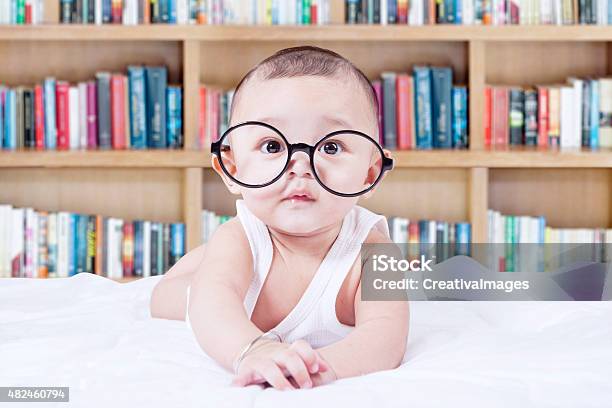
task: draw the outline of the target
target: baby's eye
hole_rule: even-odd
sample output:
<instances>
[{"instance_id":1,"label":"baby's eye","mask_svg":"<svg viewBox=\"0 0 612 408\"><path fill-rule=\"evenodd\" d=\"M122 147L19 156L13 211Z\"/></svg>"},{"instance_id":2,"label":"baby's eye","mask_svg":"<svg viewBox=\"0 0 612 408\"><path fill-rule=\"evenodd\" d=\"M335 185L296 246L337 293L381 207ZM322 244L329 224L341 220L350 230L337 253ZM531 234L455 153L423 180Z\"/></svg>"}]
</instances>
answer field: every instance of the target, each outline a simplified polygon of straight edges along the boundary
<instances>
[{"instance_id":1,"label":"baby's eye","mask_svg":"<svg viewBox=\"0 0 612 408\"><path fill-rule=\"evenodd\" d=\"M271 154L278 153L284 150L284 147L282 143L276 140L267 140L262 143L260 150L262 153L266 153Z\"/></svg>"},{"instance_id":2,"label":"baby's eye","mask_svg":"<svg viewBox=\"0 0 612 408\"><path fill-rule=\"evenodd\" d=\"M322 146L318 149L326 154L331 155L335 155L339 153L343 150L339 143L332 141L328 141L330 142L324 142Z\"/></svg>"}]
</instances>

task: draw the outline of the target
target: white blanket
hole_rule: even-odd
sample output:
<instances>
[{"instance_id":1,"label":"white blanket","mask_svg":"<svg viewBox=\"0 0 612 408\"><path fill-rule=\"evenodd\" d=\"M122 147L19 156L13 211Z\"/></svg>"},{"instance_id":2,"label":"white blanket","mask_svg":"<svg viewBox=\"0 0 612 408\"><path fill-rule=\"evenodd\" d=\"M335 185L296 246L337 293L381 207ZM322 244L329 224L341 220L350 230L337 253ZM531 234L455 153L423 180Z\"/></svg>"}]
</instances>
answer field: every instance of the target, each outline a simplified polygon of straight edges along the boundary
<instances>
[{"instance_id":1,"label":"white blanket","mask_svg":"<svg viewBox=\"0 0 612 408\"><path fill-rule=\"evenodd\" d=\"M340 381L314 389L282 392L257 386L242 388L229 387L230 376L204 354L184 322L150 318L148 306L151 291L161 277L149 277L124 285L95 275L80 274L70 278L56 279L0 279L0 386L70 386L70 404L59 403L55 406L120 408L125 407L320 407L476 407L612 407L612 302L411 302L410 336L404 364L398 369Z\"/></svg>"}]
</instances>

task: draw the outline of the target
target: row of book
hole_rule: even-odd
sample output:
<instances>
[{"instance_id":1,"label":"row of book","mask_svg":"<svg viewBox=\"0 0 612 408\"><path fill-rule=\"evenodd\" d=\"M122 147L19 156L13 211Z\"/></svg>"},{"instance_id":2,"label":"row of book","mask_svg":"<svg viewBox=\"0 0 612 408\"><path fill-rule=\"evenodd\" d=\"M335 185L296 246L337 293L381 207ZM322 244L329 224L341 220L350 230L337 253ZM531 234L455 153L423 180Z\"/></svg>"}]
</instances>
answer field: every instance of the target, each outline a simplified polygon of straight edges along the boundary
<instances>
[{"instance_id":1,"label":"row of book","mask_svg":"<svg viewBox=\"0 0 612 408\"><path fill-rule=\"evenodd\" d=\"M61 212L38 211L32 208L17 208L10 205L0 205L0 278L21 277L36 278L68 277L82 272L93 273L110 278L117 279L128 277L145 277L163 274L185 254L185 228L183 223L167 223L139 220L130 221L106 216Z\"/></svg>"},{"instance_id":2,"label":"row of book","mask_svg":"<svg viewBox=\"0 0 612 408\"><path fill-rule=\"evenodd\" d=\"M201 213L202 237L202 243L207 243L210 239L218 226L230 220L234 216L228 215L222 215L218 214L213 211L204 209Z\"/></svg>"},{"instance_id":3,"label":"row of book","mask_svg":"<svg viewBox=\"0 0 612 408\"><path fill-rule=\"evenodd\" d=\"M485 146L496 146L521 145L557 148L612 148L612 78L591 79L569 78L567 84L553 85L543 85L527 88L503 86L486 86L485 91Z\"/></svg>"},{"instance_id":4,"label":"row of book","mask_svg":"<svg viewBox=\"0 0 612 408\"><path fill-rule=\"evenodd\" d=\"M13 88L0 86L0 148L11 150L25 148L44 150L181 148L183 144L182 121L182 90L180 86L167 85L167 67L141 66L129 66L126 73L97 72L95 79L74 84L50 77L32 87L21 86Z\"/></svg>"},{"instance_id":5,"label":"row of book","mask_svg":"<svg viewBox=\"0 0 612 408\"><path fill-rule=\"evenodd\" d=\"M414 66L411 74L404 72L383 72L380 79L373 80L372 85L377 95L379 112L379 141L384 148L398 150L444 148L468 148L468 92L465 86L453 85L453 70L449 67ZM205 148L218 139L228 127L229 113L234 90L225 91L217 87L209 85L201 85L200 90L199 124L198 137L200 147Z\"/></svg>"},{"instance_id":6,"label":"row of book","mask_svg":"<svg viewBox=\"0 0 612 408\"><path fill-rule=\"evenodd\" d=\"M82 24L122 24L126 25L147 24L214 24L305 25L328 24L330 16L330 0L60 0L60 22Z\"/></svg>"},{"instance_id":7,"label":"row of book","mask_svg":"<svg viewBox=\"0 0 612 408\"><path fill-rule=\"evenodd\" d=\"M2 0L0 3L0 24L11 24L15 25L34 24L39 24L43 22L45 0Z\"/></svg>"},{"instance_id":8,"label":"row of book","mask_svg":"<svg viewBox=\"0 0 612 408\"><path fill-rule=\"evenodd\" d=\"M587 243L593 243L597 244L606 243L612 244L612 228L554 228L546 224L546 218L543 216L533 216L505 215L498 211L489 209L488 212L489 238L489 242L496 243Z\"/></svg>"},{"instance_id":9,"label":"row of book","mask_svg":"<svg viewBox=\"0 0 612 408\"><path fill-rule=\"evenodd\" d=\"M538 24L569 25L576 24L607 25L612 23L612 9L607 0L446 0L345 0L345 21L349 24L405 24L415 26L435 24L494 25L534 25Z\"/></svg>"},{"instance_id":10,"label":"row of book","mask_svg":"<svg viewBox=\"0 0 612 408\"><path fill-rule=\"evenodd\" d=\"M505 245L489 245L487 249L488 265L493 271L520 272L537 272L554 271L575 265L593 262L612 263L612 228L553 228L547 225L545 217L537 216L504 215L494 210L488 210L489 242Z\"/></svg>"}]
</instances>

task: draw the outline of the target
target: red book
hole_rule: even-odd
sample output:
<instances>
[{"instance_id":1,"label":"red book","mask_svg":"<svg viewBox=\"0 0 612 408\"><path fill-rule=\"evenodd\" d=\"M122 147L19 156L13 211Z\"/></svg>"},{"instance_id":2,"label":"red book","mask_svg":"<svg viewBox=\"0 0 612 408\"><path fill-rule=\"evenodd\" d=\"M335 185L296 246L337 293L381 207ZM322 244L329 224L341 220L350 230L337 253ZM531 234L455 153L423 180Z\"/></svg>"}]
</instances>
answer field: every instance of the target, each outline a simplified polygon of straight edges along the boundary
<instances>
[{"instance_id":1,"label":"red book","mask_svg":"<svg viewBox=\"0 0 612 408\"><path fill-rule=\"evenodd\" d=\"M219 89L214 89L212 93L213 96L212 101L212 106L211 129L212 131L211 136L213 142L218 140L220 136L219 133L219 122L220 108L219 104L220 100L221 92Z\"/></svg>"},{"instance_id":2,"label":"red book","mask_svg":"<svg viewBox=\"0 0 612 408\"><path fill-rule=\"evenodd\" d=\"M123 276L126 277L133 276L134 260L134 239L133 222L126 221L123 226L123 252L122 250Z\"/></svg>"},{"instance_id":3,"label":"red book","mask_svg":"<svg viewBox=\"0 0 612 408\"><path fill-rule=\"evenodd\" d=\"M66 150L70 148L69 139L69 87L69 83L64 81L58 81L56 84L56 117L57 139L57 150Z\"/></svg>"},{"instance_id":4,"label":"red book","mask_svg":"<svg viewBox=\"0 0 612 408\"><path fill-rule=\"evenodd\" d=\"M483 114L484 119L484 146L490 146L491 144L491 103L491 96L492 92L491 87L487 86L485 88L484 115Z\"/></svg>"},{"instance_id":5,"label":"red book","mask_svg":"<svg viewBox=\"0 0 612 408\"><path fill-rule=\"evenodd\" d=\"M126 149L125 124L125 90L123 74L114 74L111 78L110 88L111 100L111 138L113 149Z\"/></svg>"},{"instance_id":6,"label":"red book","mask_svg":"<svg viewBox=\"0 0 612 408\"><path fill-rule=\"evenodd\" d=\"M43 92L42 85L36 85L34 89L34 103L35 125L35 146L37 150L41 150L45 148L44 134L45 136L44 127L45 126L44 119L44 113Z\"/></svg>"},{"instance_id":7,"label":"red book","mask_svg":"<svg viewBox=\"0 0 612 408\"><path fill-rule=\"evenodd\" d=\"M548 144L549 120L549 97L548 88L544 87L538 87L538 136L537 145L546 147Z\"/></svg>"},{"instance_id":8,"label":"red book","mask_svg":"<svg viewBox=\"0 0 612 408\"><path fill-rule=\"evenodd\" d=\"M28 2L26 2L25 7L25 24L32 24L32 5Z\"/></svg>"},{"instance_id":9,"label":"red book","mask_svg":"<svg viewBox=\"0 0 612 408\"><path fill-rule=\"evenodd\" d=\"M311 25L315 25L318 23L317 16L317 4L313 3L311 3L310 9L310 13Z\"/></svg>"},{"instance_id":10,"label":"red book","mask_svg":"<svg viewBox=\"0 0 612 408\"><path fill-rule=\"evenodd\" d=\"M98 145L97 140L97 96L96 81L88 81L87 84L87 105L86 109L87 121L87 147L91 149L96 149Z\"/></svg>"},{"instance_id":11,"label":"red book","mask_svg":"<svg viewBox=\"0 0 612 408\"><path fill-rule=\"evenodd\" d=\"M122 18L123 0L112 0L111 15L112 19L112 23L119 24L123 23L122 22Z\"/></svg>"},{"instance_id":12,"label":"red book","mask_svg":"<svg viewBox=\"0 0 612 408\"><path fill-rule=\"evenodd\" d=\"M500 86L492 88L492 143L496 146L507 146L509 138L509 107L508 88Z\"/></svg>"},{"instance_id":13,"label":"red book","mask_svg":"<svg viewBox=\"0 0 612 408\"><path fill-rule=\"evenodd\" d=\"M399 150L405 150L410 149L412 136L411 134L410 111L410 99L409 95L411 78L407 73L398 73L396 81L396 103L397 133L397 146Z\"/></svg>"},{"instance_id":14,"label":"red book","mask_svg":"<svg viewBox=\"0 0 612 408\"><path fill-rule=\"evenodd\" d=\"M206 136L206 130L207 126L206 119L206 111L207 107L206 100L206 93L207 91L205 86L201 85L199 89L199 102L200 102L198 114L198 135L199 145L201 149L209 148L208 143Z\"/></svg>"},{"instance_id":15,"label":"red book","mask_svg":"<svg viewBox=\"0 0 612 408\"><path fill-rule=\"evenodd\" d=\"M397 23L400 24L407 24L408 20L408 1L398 1L397 4Z\"/></svg>"}]
</instances>

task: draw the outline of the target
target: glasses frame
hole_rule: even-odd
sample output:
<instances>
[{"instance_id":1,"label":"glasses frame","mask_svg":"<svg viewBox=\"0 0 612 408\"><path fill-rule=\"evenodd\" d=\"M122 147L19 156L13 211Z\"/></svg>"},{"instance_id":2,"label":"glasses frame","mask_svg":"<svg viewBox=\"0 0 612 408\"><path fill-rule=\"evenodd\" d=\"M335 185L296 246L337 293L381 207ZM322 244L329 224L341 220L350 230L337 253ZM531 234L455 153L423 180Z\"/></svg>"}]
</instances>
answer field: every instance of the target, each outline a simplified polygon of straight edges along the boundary
<instances>
[{"instance_id":1,"label":"glasses frame","mask_svg":"<svg viewBox=\"0 0 612 408\"><path fill-rule=\"evenodd\" d=\"M211 144L211 153L217 156L221 167L223 171L231 180L244 187L251 188L260 188L268 186L280 179L285 173L291 160L292 155L296 152L303 152L308 154L313 176L321 186L327 191L333 194L344 197L354 197L362 195L374 188L382 178L385 172L394 168L394 161L392 158L385 156L383 149L378 142L366 134L356 130L338 130L327 134L320 139L315 145L311 145L304 143L297 143L291 144L281 132L273 126L264 122L254 121L247 121L235 125L227 129L219 139ZM372 142L378 150L383 160L380 173L375 181L368 188L356 193L343 193L332 190L323 183L319 177L315 168L314 157L317 148L326 140L336 135L350 133L365 138ZM286 144L288 151L286 163L278 175L268 182L263 184L248 184L240 181L233 177L224 165L221 156L222 151L227 151L227 149L222 149L222 143L226 136L232 131L240 127L249 125L258 125L266 127L276 133Z\"/></svg>"}]
</instances>

